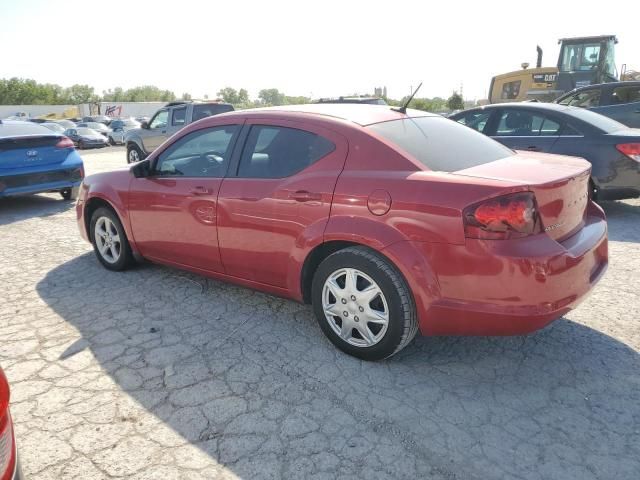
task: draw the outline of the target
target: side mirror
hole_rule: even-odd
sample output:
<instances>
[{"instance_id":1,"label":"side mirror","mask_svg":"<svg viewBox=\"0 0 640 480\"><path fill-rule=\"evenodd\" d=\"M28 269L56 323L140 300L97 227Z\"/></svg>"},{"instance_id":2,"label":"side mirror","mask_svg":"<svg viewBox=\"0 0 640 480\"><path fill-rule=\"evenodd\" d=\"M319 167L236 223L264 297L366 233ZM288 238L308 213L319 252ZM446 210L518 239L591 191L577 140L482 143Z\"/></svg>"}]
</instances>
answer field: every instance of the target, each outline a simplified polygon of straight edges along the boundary
<instances>
[{"instance_id":1,"label":"side mirror","mask_svg":"<svg viewBox=\"0 0 640 480\"><path fill-rule=\"evenodd\" d=\"M141 123L141 128L145 129L149 129L149 125L147 121Z\"/></svg>"},{"instance_id":2,"label":"side mirror","mask_svg":"<svg viewBox=\"0 0 640 480\"><path fill-rule=\"evenodd\" d=\"M135 178L142 178L150 176L151 170L150 166L150 162L148 159L141 161L136 164L131 168L131 172L132 172Z\"/></svg>"}]
</instances>

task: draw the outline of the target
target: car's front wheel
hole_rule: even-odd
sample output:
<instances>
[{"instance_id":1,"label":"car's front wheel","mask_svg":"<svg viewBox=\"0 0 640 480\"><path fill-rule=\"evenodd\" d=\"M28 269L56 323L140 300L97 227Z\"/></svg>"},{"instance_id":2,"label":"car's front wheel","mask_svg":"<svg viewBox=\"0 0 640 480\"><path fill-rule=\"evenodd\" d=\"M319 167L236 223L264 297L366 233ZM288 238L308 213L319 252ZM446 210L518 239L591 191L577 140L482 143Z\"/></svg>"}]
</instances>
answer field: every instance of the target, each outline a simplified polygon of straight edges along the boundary
<instances>
[{"instance_id":1,"label":"car's front wheel","mask_svg":"<svg viewBox=\"0 0 640 480\"><path fill-rule=\"evenodd\" d=\"M94 250L99 260L107 269L117 271L126 269L132 262L132 253L123 227L118 217L112 210L103 207L98 209L92 214L90 225L91 238Z\"/></svg>"},{"instance_id":2,"label":"car's front wheel","mask_svg":"<svg viewBox=\"0 0 640 480\"><path fill-rule=\"evenodd\" d=\"M312 300L315 313L321 329L333 344L346 353L365 360L378 360L390 357L406 346L414 337L417 331L417 319L413 298L403 277L387 259L365 247L351 247L331 254L321 263L314 276L312 287Z\"/></svg>"},{"instance_id":3,"label":"car's front wheel","mask_svg":"<svg viewBox=\"0 0 640 480\"><path fill-rule=\"evenodd\" d=\"M115 139L114 141L113 137L109 137L109 143L111 146L115 146L116 144Z\"/></svg>"},{"instance_id":4,"label":"car's front wheel","mask_svg":"<svg viewBox=\"0 0 640 480\"><path fill-rule=\"evenodd\" d=\"M133 144L129 144L127 147L127 163L136 163L144 159L144 155L137 145Z\"/></svg>"}]
</instances>

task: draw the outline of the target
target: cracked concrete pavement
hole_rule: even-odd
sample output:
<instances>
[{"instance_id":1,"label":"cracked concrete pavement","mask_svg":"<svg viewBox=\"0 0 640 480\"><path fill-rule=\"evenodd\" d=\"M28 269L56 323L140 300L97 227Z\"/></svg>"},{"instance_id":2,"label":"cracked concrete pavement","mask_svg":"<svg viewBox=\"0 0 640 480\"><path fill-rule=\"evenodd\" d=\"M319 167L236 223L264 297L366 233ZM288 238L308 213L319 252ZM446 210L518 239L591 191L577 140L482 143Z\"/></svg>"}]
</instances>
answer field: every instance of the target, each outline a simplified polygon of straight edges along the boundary
<instances>
[{"instance_id":1,"label":"cracked concrete pavement","mask_svg":"<svg viewBox=\"0 0 640 480\"><path fill-rule=\"evenodd\" d=\"M535 479L640 479L640 293L640 201L605 202L610 228L610 269L591 296L575 311L535 335L507 338L419 338L391 361L364 363L340 353L323 337L309 307L202 277L149 263L121 274L104 270L76 230L73 205L54 194L0 200L0 284L3 290L0 306L0 361L12 385L12 409L24 472L32 479L330 478ZM122 147L83 153L88 174L124 164Z\"/></svg>"}]
</instances>

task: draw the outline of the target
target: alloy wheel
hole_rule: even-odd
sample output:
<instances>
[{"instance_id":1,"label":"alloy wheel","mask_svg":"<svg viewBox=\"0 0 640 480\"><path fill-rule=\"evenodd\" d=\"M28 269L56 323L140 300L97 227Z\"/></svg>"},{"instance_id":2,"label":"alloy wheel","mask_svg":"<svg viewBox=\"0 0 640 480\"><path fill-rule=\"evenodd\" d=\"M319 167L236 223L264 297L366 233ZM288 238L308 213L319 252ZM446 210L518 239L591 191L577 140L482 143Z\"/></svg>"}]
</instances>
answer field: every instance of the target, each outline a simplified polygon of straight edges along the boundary
<instances>
[{"instance_id":1,"label":"alloy wheel","mask_svg":"<svg viewBox=\"0 0 640 480\"><path fill-rule=\"evenodd\" d=\"M111 264L113 264L117 262L122 252L122 243L117 229L114 223L108 218L103 216L99 218L95 224L94 235L96 245L100 254L105 261Z\"/></svg>"},{"instance_id":2,"label":"alloy wheel","mask_svg":"<svg viewBox=\"0 0 640 480\"><path fill-rule=\"evenodd\" d=\"M324 284L322 295L322 306L327 321L334 332L343 340L351 345L358 347L370 347L376 344L384 337L389 325L389 308L383 292L376 282L369 276L355 268L342 268L329 275Z\"/></svg>"}]
</instances>

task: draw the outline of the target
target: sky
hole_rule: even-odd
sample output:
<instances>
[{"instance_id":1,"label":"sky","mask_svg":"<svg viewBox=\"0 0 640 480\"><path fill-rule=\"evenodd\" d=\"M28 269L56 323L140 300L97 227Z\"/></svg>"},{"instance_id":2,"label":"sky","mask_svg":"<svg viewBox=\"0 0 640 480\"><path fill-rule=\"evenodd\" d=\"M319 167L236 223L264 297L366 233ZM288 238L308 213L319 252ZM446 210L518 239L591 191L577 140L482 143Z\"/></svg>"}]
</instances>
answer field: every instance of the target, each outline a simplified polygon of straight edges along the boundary
<instances>
[{"instance_id":1,"label":"sky","mask_svg":"<svg viewBox=\"0 0 640 480\"><path fill-rule=\"evenodd\" d=\"M288 95L319 97L372 93L375 87L387 86L389 97L400 98L422 81L419 97L448 96L454 91L462 89L465 99L485 99L492 75L519 69L523 61L535 65L537 44L544 49L543 66L555 66L559 50L558 37L610 34L618 35L616 62L619 69L623 62L640 71L638 1L617 1L614 9L593 0L577 2L455 1L289 1L110 0L105 2L34 0L0 0L0 78L18 77L67 86L77 83L93 85L97 93L118 86L125 89L140 85L154 85L181 94L188 91L194 98L213 97L222 87L246 88L254 99L261 88L277 88Z\"/></svg>"}]
</instances>

